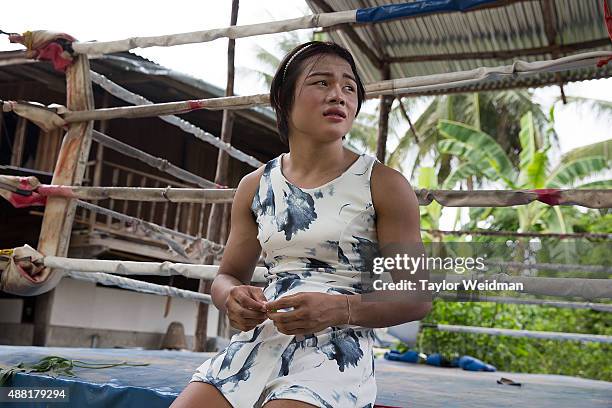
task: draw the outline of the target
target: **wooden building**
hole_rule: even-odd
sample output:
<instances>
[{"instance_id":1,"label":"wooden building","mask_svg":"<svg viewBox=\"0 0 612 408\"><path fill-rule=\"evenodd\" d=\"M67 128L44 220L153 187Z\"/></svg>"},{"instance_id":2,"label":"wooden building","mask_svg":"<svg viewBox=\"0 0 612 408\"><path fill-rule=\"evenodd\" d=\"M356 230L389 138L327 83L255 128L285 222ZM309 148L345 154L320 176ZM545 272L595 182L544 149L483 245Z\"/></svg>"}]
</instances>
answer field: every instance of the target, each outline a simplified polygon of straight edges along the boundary
<instances>
[{"instance_id":1,"label":"wooden building","mask_svg":"<svg viewBox=\"0 0 612 408\"><path fill-rule=\"evenodd\" d=\"M18 297L0 293L0 344L63 346L94 346L107 347L124 346L157 347L170 321L180 321L185 327L188 343L191 344L196 318L196 303L138 293L65 278L50 297ZM95 122L94 128L113 138L173 164L208 180L214 180L218 149L188 133L157 118ZM87 258L189 262L162 242L117 220L77 209L68 256L75 258ZM198 79L168 69L131 53L120 53L90 60L92 70L133 92L157 103L224 96L224 90ZM42 183L50 183L63 135L63 129L46 134L34 124L10 112L0 117L0 173L16 175L35 175ZM194 187L199 186L169 175L133 158L99 145L94 140L83 184L95 186ZM49 63L37 62L0 66L0 99L33 101L45 104L64 103L66 96L65 76L53 70ZM210 206L191 203L141 203L103 199L98 205L194 236L205 236ZM274 112L267 107L236 111L231 145L265 163L286 149L277 136ZM42 207L15 209L7 202L0 200L0 249L26 245L37 247L42 218ZM200 110L180 117L214 136L220 135L223 112ZM143 277L146 281L197 291L199 281L178 277ZM229 158L229 187L235 187L244 175L255 169L249 164ZM111 107L130 105L94 84L95 107ZM46 312L50 316L41 323L47 325L42 338L34 338L34 326ZM216 309L209 308L208 336L216 336Z\"/></svg>"}]
</instances>

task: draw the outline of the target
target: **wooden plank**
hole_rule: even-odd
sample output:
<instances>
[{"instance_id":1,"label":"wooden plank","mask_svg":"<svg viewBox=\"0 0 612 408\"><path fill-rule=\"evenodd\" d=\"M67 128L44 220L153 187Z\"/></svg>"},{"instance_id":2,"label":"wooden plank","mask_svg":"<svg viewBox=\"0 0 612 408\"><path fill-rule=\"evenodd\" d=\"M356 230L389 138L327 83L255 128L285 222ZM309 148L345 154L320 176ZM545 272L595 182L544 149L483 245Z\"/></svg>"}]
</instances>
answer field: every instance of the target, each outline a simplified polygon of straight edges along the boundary
<instances>
[{"instance_id":1,"label":"wooden plank","mask_svg":"<svg viewBox=\"0 0 612 408\"><path fill-rule=\"evenodd\" d=\"M52 184L61 185L80 185L82 180L90 149L93 121L70 124L62 143L52 179ZM61 197L49 197L46 203L38 245L38 250L45 255L67 256L76 205L75 201ZM93 92L90 77L90 69L89 62L86 56L77 56L72 65L66 69L67 101L67 108L74 111L85 110L90 110L94 108ZM37 298L34 328L34 345L42 345L46 344L54 290L52 290ZM61 279L61 275L52 270L45 273L41 278L45 279L52 287ZM42 292L44 288L28 294L32 295Z\"/></svg>"},{"instance_id":2,"label":"wooden plank","mask_svg":"<svg viewBox=\"0 0 612 408\"><path fill-rule=\"evenodd\" d=\"M18 117L12 149L11 160L11 166L20 167L23 159L27 126L27 120L22 117Z\"/></svg>"},{"instance_id":3,"label":"wooden plank","mask_svg":"<svg viewBox=\"0 0 612 408\"><path fill-rule=\"evenodd\" d=\"M89 241L89 245L96 246L102 246L111 250L138 255L140 260L145 260L145 258L150 258L183 263L193 263L190 259L171 253L167 248L162 248L150 245L119 239L107 237L92 237Z\"/></svg>"},{"instance_id":4,"label":"wooden plank","mask_svg":"<svg viewBox=\"0 0 612 408\"><path fill-rule=\"evenodd\" d=\"M386 145L388 133L388 124L389 114L393 98L392 96L382 95L379 98L380 103L378 127L377 152L377 158L381 163L385 164L386 149ZM390 65L386 63L382 70L382 75L384 81L390 79Z\"/></svg>"}]
</instances>

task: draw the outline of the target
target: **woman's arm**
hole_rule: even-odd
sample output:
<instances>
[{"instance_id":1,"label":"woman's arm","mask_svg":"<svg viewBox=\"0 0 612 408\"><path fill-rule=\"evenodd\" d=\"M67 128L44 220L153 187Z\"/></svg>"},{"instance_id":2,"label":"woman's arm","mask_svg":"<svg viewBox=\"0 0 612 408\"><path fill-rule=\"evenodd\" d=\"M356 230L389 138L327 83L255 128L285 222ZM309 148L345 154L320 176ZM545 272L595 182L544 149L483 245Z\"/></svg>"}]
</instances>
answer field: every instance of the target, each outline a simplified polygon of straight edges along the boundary
<instances>
[{"instance_id":1,"label":"woman's arm","mask_svg":"<svg viewBox=\"0 0 612 408\"><path fill-rule=\"evenodd\" d=\"M376 164L372 172L371 183L372 198L377 217L377 235L382 257L393 257L402 252L414 255L419 252L423 245L420 234L420 217L418 200L410 184L401 173L384 165ZM371 301L362 299L362 295L356 295L348 296L350 304L350 324L366 327L386 327L421 319L427 315L431 308L431 300L417 296L417 292L403 291L377 291L375 296L380 299L401 296L403 300Z\"/></svg>"},{"instance_id":2,"label":"woman's arm","mask_svg":"<svg viewBox=\"0 0 612 408\"><path fill-rule=\"evenodd\" d=\"M230 233L225 248L219 271L212 284L211 294L214 305L220 310L226 312L226 302L231 290L235 287L243 285L250 285L254 270L261 252L261 247L257 238L258 229L250 209L251 203L259 183L260 178L263 171L263 167L244 177L239 184L232 204ZM266 301L262 294L259 300Z\"/></svg>"},{"instance_id":3,"label":"woman's arm","mask_svg":"<svg viewBox=\"0 0 612 408\"><path fill-rule=\"evenodd\" d=\"M343 295L303 292L285 296L266 304L267 314L280 332L291 335L315 333L327 327L343 325L349 323L349 304L350 306L350 324L371 328L391 326L423 318L431 308L431 302L427 295L424 299L415 293L392 291L378 291L374 294L363 295ZM382 257L393 257L397 254L417 255L422 250L418 201L414 192L405 178L398 172L385 166L376 165L372 177L372 194L377 216L377 234ZM401 273L392 272L394 282L401 278ZM279 312L275 310L292 307L293 311ZM391 298L394 300L380 301L375 300ZM417 279L423 278L417 274Z\"/></svg>"}]
</instances>

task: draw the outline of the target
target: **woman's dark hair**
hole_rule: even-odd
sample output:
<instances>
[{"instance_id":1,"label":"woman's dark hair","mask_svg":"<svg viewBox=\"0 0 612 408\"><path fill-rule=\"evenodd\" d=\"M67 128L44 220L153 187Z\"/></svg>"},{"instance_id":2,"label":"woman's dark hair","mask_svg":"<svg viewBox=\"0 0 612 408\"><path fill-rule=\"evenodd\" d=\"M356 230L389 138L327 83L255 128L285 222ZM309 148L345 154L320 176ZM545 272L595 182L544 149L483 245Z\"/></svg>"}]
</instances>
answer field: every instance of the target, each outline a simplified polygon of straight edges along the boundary
<instances>
[{"instance_id":1,"label":"woman's dark hair","mask_svg":"<svg viewBox=\"0 0 612 408\"><path fill-rule=\"evenodd\" d=\"M276 112L277 126L281 141L288 146L289 126L289 115L293 105L294 99L295 84L302 70L303 62L313 56L335 55L345 60L350 65L357 83L357 92L358 102L356 114L358 114L363 101L365 98L365 89L358 74L354 60L350 52L343 47L333 42L329 42L311 41L298 46L286 55L280 64L272 80L270 92L270 99L271 105Z\"/></svg>"}]
</instances>

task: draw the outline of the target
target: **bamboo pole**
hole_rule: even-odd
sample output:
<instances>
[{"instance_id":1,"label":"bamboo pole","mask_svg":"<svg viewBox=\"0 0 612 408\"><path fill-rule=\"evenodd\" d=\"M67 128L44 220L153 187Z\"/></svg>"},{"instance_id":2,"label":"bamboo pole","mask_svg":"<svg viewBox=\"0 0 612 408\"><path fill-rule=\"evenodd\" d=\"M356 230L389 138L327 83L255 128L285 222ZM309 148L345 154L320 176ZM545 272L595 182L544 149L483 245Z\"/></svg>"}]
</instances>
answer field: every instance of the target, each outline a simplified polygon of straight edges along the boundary
<instances>
[{"instance_id":1,"label":"bamboo pole","mask_svg":"<svg viewBox=\"0 0 612 408\"><path fill-rule=\"evenodd\" d=\"M435 91L449 92L483 82L493 82L530 75L580 69L593 66L601 59L612 57L612 51L594 51L551 60L531 62L517 60L513 64L495 67L483 67L471 70L381 81L366 85L366 98L373 98L382 95L398 95L428 93ZM242 109L269 104L269 94L246 96L227 96L227 97L122 107L77 112L70 110L59 115L48 108L41 108L28 103L8 101L2 103L3 112L14 111L20 115L26 116L34 109L39 114L47 117L39 122L51 127L76 122L96 119L135 118L158 116L166 116L175 113L185 113L200 109L220 110L225 109ZM173 120L174 124L185 130L203 136L191 124ZM239 151L234 151L232 155L241 155L243 160L252 163L255 159Z\"/></svg>"},{"instance_id":2,"label":"bamboo pole","mask_svg":"<svg viewBox=\"0 0 612 408\"><path fill-rule=\"evenodd\" d=\"M159 116L163 116L173 114L180 114L202 109L213 110L226 110L230 109L234 110L245 109L257 106L269 104L269 94L260 94L249 96L235 96L184 101L161 103L149 105L98 109L94 111L77 112L72 110L63 114L64 120L68 123L99 119L136 118Z\"/></svg>"},{"instance_id":3,"label":"bamboo pole","mask_svg":"<svg viewBox=\"0 0 612 408\"><path fill-rule=\"evenodd\" d=\"M196 326L196 330L194 338L194 351L208 351L206 345L207 341L207 327L208 305L200 303L198 306ZM220 242L221 234L221 226L225 221L224 204L213 204L209 216L206 236L209 241ZM234 72L235 40L231 38L228 42L227 67L227 76L226 97L230 97L234 92ZM215 179L215 183L222 185L228 185L228 167L229 157L224 150L219 150L218 155ZM230 144L234 119L233 112L224 109L221 136L221 141ZM232 0L231 17L230 25L235 26L237 22L239 4L239 0ZM211 290L212 282L201 280L199 286L199 292L208 294ZM206 256L205 263L213 263L214 259L212 256ZM226 319L225 314L220 312L219 320Z\"/></svg>"},{"instance_id":4,"label":"bamboo pole","mask_svg":"<svg viewBox=\"0 0 612 408\"><path fill-rule=\"evenodd\" d=\"M19 207L28 205L26 197L35 194L45 197L54 197L75 198L89 200L111 199L136 201L169 202L231 203L235 193L235 189L218 189L174 188L169 186L164 188L114 187L90 187L51 185L36 185L30 191L13 186L17 177L0 175L0 190L8 190L8 193L0 192ZM562 205L577 205L589 208L612 208L612 189L546 189L524 190L473 190L469 191L455 190L438 190L414 189L420 206L425 206L435 201L444 206L451 207L504 207L528 204L535 201L541 202L551 206ZM37 181L33 176L29 178ZM32 200L36 205L38 201ZM40 196L33 199L39 200Z\"/></svg>"},{"instance_id":5,"label":"bamboo pole","mask_svg":"<svg viewBox=\"0 0 612 408\"><path fill-rule=\"evenodd\" d=\"M174 188L170 187L164 188L116 187L85 187L49 186L41 185L37 190L41 195L51 197L59 197L75 198L87 200L99 200L111 198L115 200L130 201L151 201L162 202L166 201L175 203L190 202L215 203L222 203L231 202L235 193L235 189L208 189L186 188ZM127 181L131 183L132 173L127 173ZM127 204L123 203L123 212L125 213L127 209Z\"/></svg>"},{"instance_id":6,"label":"bamboo pole","mask_svg":"<svg viewBox=\"0 0 612 408\"><path fill-rule=\"evenodd\" d=\"M82 180L90 149L93 121L70 124L64 137L51 183L59 185L80 185ZM68 250L76 205L74 200L64 197L50 197L47 201L42 222L38 245L38 251L46 255L65 256ZM89 72L89 62L86 56L78 56L66 70L67 106L71 111L92 110L94 106L93 92ZM33 341L34 345L46 345L50 317L54 291L52 290L37 298ZM45 280L54 287L61 278L61 274L52 270L46 270L40 275L41 281ZM44 284L26 295L36 295L46 289Z\"/></svg>"},{"instance_id":7,"label":"bamboo pole","mask_svg":"<svg viewBox=\"0 0 612 408\"><path fill-rule=\"evenodd\" d=\"M510 4L533 0L482 0L468 6L459 2L448 2L449 7L444 10L424 7L416 13L403 13L393 9L397 6L393 4L332 12L330 8L322 8L325 12L292 19L266 22L255 24L218 28L200 31L145 37L132 37L126 39L102 42L76 42L71 45L77 54L88 54L93 56L130 50L136 48L143 48L157 46L171 46L212 41L221 38L235 39L274 33L282 33L301 29L314 28L337 27L343 28L354 25L369 25L378 23L382 21L400 21L408 19L418 19L424 16L447 13L464 13L491 8L504 7ZM369 16L358 18L358 13ZM376 18L377 15L385 18Z\"/></svg>"}]
</instances>

